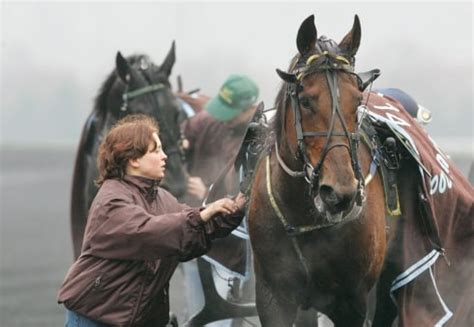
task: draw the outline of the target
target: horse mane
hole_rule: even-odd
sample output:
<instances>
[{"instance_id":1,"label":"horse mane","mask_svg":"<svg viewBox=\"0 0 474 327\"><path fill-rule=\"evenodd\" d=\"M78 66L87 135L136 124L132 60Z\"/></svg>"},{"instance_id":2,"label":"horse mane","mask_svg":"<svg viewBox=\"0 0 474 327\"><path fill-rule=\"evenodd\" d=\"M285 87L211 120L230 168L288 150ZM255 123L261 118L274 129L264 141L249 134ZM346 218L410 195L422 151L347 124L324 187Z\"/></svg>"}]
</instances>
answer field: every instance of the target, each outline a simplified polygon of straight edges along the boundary
<instances>
[{"instance_id":1,"label":"horse mane","mask_svg":"<svg viewBox=\"0 0 474 327\"><path fill-rule=\"evenodd\" d=\"M276 140L279 140L282 133L284 120L285 120L285 109L287 106L288 98L287 93L288 83L283 81L275 99L275 103L274 107L276 108L276 112L272 120L272 129L275 133ZM301 55L297 54L292 59L289 66L288 71L291 72L296 64L299 60L300 56Z\"/></svg>"},{"instance_id":2,"label":"horse mane","mask_svg":"<svg viewBox=\"0 0 474 327\"><path fill-rule=\"evenodd\" d=\"M112 72L108 75L106 79L100 87L99 92L95 98L94 103L93 110L97 116L100 121L104 121L107 111L107 99L116 81L119 80L123 84L120 79L116 73L115 67ZM149 62L151 61L148 56L144 54L135 54L126 58L128 63L133 67L137 67L140 63L143 58Z\"/></svg>"},{"instance_id":3,"label":"horse mane","mask_svg":"<svg viewBox=\"0 0 474 327\"><path fill-rule=\"evenodd\" d=\"M284 115L285 109L287 105L287 96L286 92L287 88L287 83L283 82L278 92L277 96L275 100L275 104L276 112L272 120L272 129L275 133L276 140L279 140L282 133L284 120L285 119Z\"/></svg>"}]
</instances>

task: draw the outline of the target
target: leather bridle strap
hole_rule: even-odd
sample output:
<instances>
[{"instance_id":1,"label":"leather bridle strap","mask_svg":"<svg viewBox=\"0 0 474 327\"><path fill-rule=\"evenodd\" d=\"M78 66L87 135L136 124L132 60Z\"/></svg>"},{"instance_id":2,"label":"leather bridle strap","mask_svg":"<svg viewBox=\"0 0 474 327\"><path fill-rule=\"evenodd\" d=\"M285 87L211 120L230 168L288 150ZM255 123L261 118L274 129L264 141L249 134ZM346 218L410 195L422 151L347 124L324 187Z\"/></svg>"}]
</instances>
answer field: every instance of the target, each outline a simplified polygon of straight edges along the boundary
<instances>
[{"instance_id":1,"label":"leather bridle strap","mask_svg":"<svg viewBox=\"0 0 474 327\"><path fill-rule=\"evenodd\" d=\"M302 121L298 93L300 86L298 82L289 84L288 88L294 115L294 122L297 141L297 153L303 161L305 168L303 171L311 171L311 175L305 178L311 186L311 190L314 191L314 186L318 185L320 173L324 160L331 149L340 146L347 147L351 160L351 164L358 183L358 187L359 191L357 195L356 202L360 205L362 201L361 188L363 188L363 178L357 158L357 150L359 141L359 137L358 133L350 133L341 111L339 101L339 91L337 79L337 71L343 71L348 73L352 73L344 68L334 69L328 66L320 66L315 69L305 69L304 72L300 73L297 80L299 81L307 75L319 71L325 71L332 102L331 119L328 131L320 132L314 131L304 132L302 128ZM325 137L327 138L319 159L315 166L313 167L307 155L304 141L304 137ZM348 144L340 143L331 144L331 136L342 136L348 139ZM344 131L334 131L336 118L339 118ZM281 164L282 160L279 160L281 167L288 173L287 169ZM307 64L311 64L310 59Z\"/></svg>"},{"instance_id":2,"label":"leather bridle strap","mask_svg":"<svg viewBox=\"0 0 474 327\"><path fill-rule=\"evenodd\" d=\"M285 230L287 235L292 238L312 231L330 227L338 223L328 223L318 224L299 226L294 226L289 223L281 211L276 202L276 200L273 194L271 183L270 159L270 155L267 155L266 160L266 183L267 193L272 207L283 226Z\"/></svg>"},{"instance_id":3,"label":"leather bridle strap","mask_svg":"<svg viewBox=\"0 0 474 327\"><path fill-rule=\"evenodd\" d=\"M289 168L285 163L281 157L279 153L279 150L278 143L276 140L275 145L275 153L278 161L281 167L286 173L292 177L304 177L306 176L306 172L304 170L302 171L294 171Z\"/></svg>"},{"instance_id":4,"label":"leather bridle strap","mask_svg":"<svg viewBox=\"0 0 474 327\"><path fill-rule=\"evenodd\" d=\"M166 87L166 85L162 83L156 83L158 84L154 84L143 87L129 92L125 92L122 96L123 101L127 101L136 97L152 92L159 90Z\"/></svg>"}]
</instances>

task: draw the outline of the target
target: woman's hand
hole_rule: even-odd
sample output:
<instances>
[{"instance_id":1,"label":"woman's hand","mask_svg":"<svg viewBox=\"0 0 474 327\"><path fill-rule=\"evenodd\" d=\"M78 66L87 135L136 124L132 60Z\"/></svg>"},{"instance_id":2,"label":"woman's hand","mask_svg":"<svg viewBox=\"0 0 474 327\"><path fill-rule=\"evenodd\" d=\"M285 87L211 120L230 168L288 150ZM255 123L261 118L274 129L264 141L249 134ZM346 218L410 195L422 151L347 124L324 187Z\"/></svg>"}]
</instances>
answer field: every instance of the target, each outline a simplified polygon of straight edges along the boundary
<instances>
[{"instance_id":1,"label":"woman's hand","mask_svg":"<svg viewBox=\"0 0 474 327\"><path fill-rule=\"evenodd\" d=\"M222 214L229 215L241 210L241 208L237 202L231 199L227 198L222 199L218 200L207 205L205 209L200 212L201 219L206 222L214 216L218 214Z\"/></svg>"},{"instance_id":2,"label":"woman's hand","mask_svg":"<svg viewBox=\"0 0 474 327\"><path fill-rule=\"evenodd\" d=\"M205 209L200 212L202 221L207 221L214 216L219 213L228 215L233 214L239 211L244 211L248 200L244 194L239 192L239 193L234 200L229 198L225 198L221 199L209 204Z\"/></svg>"},{"instance_id":3,"label":"woman's hand","mask_svg":"<svg viewBox=\"0 0 474 327\"><path fill-rule=\"evenodd\" d=\"M239 208L240 210L244 211L247 204L248 199L243 193L239 192L239 193L234 200Z\"/></svg>"}]
</instances>

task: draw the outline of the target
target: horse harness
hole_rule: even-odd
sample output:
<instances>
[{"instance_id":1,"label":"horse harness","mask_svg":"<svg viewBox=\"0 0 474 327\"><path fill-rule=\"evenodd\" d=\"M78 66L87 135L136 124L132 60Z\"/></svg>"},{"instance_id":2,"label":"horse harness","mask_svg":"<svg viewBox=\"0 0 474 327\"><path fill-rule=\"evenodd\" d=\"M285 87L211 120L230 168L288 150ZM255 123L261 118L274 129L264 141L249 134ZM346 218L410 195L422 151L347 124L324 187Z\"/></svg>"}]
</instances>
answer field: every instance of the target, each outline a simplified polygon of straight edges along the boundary
<instances>
[{"instance_id":1,"label":"horse harness","mask_svg":"<svg viewBox=\"0 0 474 327\"><path fill-rule=\"evenodd\" d=\"M359 87L362 91L363 84L358 75L353 72L353 67L350 61L341 55L336 55L326 50L310 56L303 67L296 69L294 83L288 83L287 94L290 98L294 116L297 142L297 150L296 157L303 160L303 171L292 171L285 163L279 153L278 143L275 141L275 152L277 160L284 171L292 177L299 178L304 177L309 186L310 193L315 194L319 181L322 165L329 151L336 147L344 147L348 149L353 170L358 183L355 205L350 212L336 221L306 226L296 227L289 224L279 210L273 197L271 189L271 183L267 179L267 189L272 205L283 224L288 236L292 237L316 230L332 226L346 220L352 220L360 213L364 200L364 190L365 182L362 175L357 155L360 138L360 123L356 132L350 133L341 111L339 103L339 92L337 82L337 73L342 71L357 76ZM325 72L332 100L332 113L329 130L321 132L315 131L303 131L300 105L298 96L303 78L317 72ZM326 141L319 159L315 166L312 165L306 153L306 146L303 137L326 137ZM341 142L330 144L332 136L344 136L349 140L348 144ZM344 131L334 131L335 123L338 116ZM269 174L269 164L267 163L267 174Z\"/></svg>"},{"instance_id":2,"label":"horse harness","mask_svg":"<svg viewBox=\"0 0 474 327\"><path fill-rule=\"evenodd\" d=\"M342 71L348 73L353 74L353 68L350 63L345 57L338 55L334 55L326 50L320 54L314 54L307 59L306 65L296 71L296 83L289 83L287 92L290 97L295 121L295 126L297 141L297 154L303 161L305 176L306 181L309 183L311 192L315 192L319 181L322 165L327 155L333 148L342 146L348 149L351 159L351 163L355 176L358 181L358 189L356 197L356 202L359 207L362 203L363 193L362 177L356 152L358 147L359 139L359 133L350 133L341 111L338 98L339 94L337 79L337 72ZM301 88L301 81L307 76L318 72L325 72L332 100L332 117L330 123L329 130L321 132L315 131L305 132L302 128L300 104L298 94ZM326 137L326 141L319 159L315 166L312 165L306 153L306 146L304 141L304 137ZM345 136L349 141L348 145L342 142L330 144L331 136ZM336 117L338 117L344 130L340 132L334 131Z\"/></svg>"},{"instance_id":3,"label":"horse harness","mask_svg":"<svg viewBox=\"0 0 474 327\"><path fill-rule=\"evenodd\" d=\"M304 271L306 279L306 286L302 294L303 299L302 308L307 309L310 305L310 291L314 282L311 277L308 263L301 250L296 237L309 232L330 227L345 221L349 221L357 218L362 210L362 206L365 201L364 188L370 181L377 170L380 160L378 153L373 158L368 176L365 181L362 175L357 155L361 132L361 126L365 116L361 116L356 132L350 133L341 111L339 103L339 94L337 78L337 72L349 73L356 76L360 90L363 91L367 85L353 70L353 62L344 57L325 50L310 56L303 67L296 70L294 82L288 82L287 94L290 98L294 116L297 142L297 150L296 157L303 159L303 171L293 171L283 161L279 153L278 143L275 142L275 152L277 160L282 169L290 176L296 178L304 178L309 185L310 193L317 192L322 165L329 151L334 148L342 146L348 149L350 155L352 168L358 183L355 204L349 212L335 221L330 221L322 223L303 226L295 226L289 223L279 208L274 197L271 184L270 161L271 152L266 155L266 188L270 203L285 230L286 234L291 240L294 249ZM301 82L306 76L318 72L325 72L332 100L332 115L329 130L321 132L315 131L305 132L302 127L300 107L298 92L302 89ZM327 137L321 156L315 166L312 165L306 153L304 137ZM348 144L342 142L330 144L331 136L344 136L349 140ZM344 131L334 131L335 121L338 116ZM379 75L379 70L373 70L371 82Z\"/></svg>"}]
</instances>

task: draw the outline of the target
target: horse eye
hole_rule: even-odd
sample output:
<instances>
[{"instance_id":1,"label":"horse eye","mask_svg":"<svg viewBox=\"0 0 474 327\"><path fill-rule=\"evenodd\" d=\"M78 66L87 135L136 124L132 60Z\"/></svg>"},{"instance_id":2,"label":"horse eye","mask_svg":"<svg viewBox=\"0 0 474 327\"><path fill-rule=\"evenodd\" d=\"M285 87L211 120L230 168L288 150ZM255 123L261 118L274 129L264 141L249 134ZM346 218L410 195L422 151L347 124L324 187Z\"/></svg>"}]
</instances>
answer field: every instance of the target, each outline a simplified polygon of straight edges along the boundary
<instances>
[{"instance_id":1,"label":"horse eye","mask_svg":"<svg viewBox=\"0 0 474 327\"><path fill-rule=\"evenodd\" d=\"M312 110L311 102L309 98L305 97L304 97L299 100L301 106L306 109L311 110Z\"/></svg>"}]
</instances>

